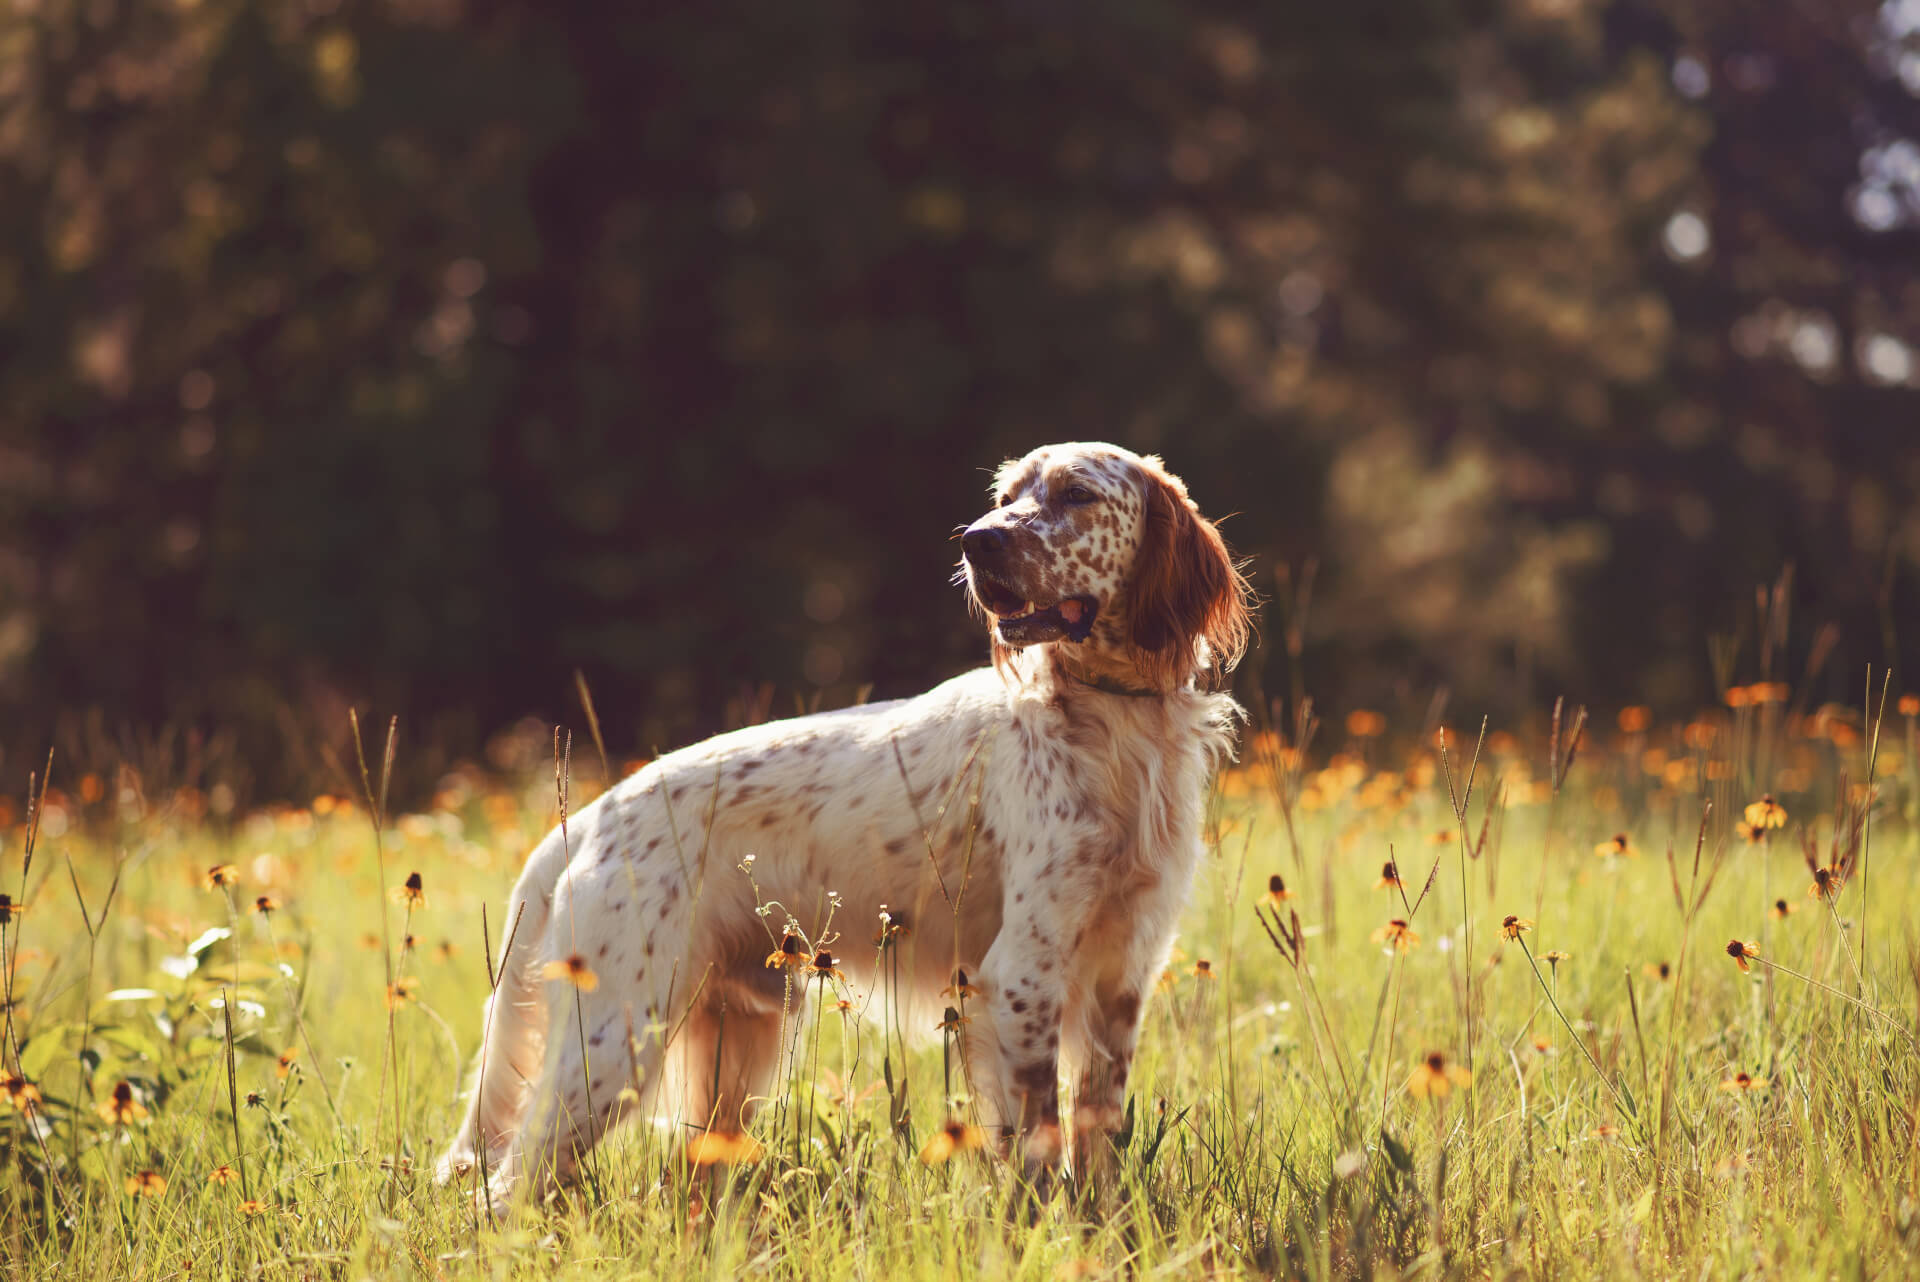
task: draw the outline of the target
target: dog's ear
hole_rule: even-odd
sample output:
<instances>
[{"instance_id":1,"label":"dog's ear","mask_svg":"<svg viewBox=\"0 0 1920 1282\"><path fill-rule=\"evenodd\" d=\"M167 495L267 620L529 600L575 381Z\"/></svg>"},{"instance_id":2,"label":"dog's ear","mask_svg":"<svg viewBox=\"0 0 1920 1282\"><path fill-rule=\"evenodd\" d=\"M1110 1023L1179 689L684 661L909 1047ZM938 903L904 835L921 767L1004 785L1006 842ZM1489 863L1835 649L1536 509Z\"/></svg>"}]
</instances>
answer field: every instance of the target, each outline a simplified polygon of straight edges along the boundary
<instances>
[{"instance_id":1,"label":"dog's ear","mask_svg":"<svg viewBox=\"0 0 1920 1282\"><path fill-rule=\"evenodd\" d=\"M1205 642L1203 685L1211 686L1235 666L1246 648L1251 624L1250 589L1214 525L1199 514L1180 481L1149 458L1145 472L1146 494L1145 525L1127 596L1127 628L1136 666L1155 687L1179 686L1202 665L1196 642Z\"/></svg>"}]
</instances>

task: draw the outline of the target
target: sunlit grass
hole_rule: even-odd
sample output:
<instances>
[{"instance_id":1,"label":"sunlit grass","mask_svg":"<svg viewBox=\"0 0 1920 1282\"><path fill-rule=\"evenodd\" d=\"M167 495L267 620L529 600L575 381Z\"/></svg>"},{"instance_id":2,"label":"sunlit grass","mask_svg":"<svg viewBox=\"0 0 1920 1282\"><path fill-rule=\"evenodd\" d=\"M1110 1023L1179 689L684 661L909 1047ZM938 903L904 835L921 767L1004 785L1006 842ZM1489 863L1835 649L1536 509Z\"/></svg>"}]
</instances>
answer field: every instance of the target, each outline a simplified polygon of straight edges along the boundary
<instances>
[{"instance_id":1,"label":"sunlit grass","mask_svg":"<svg viewBox=\"0 0 1920 1282\"><path fill-rule=\"evenodd\" d=\"M747 1136L707 1141L633 1125L596 1153L572 1195L494 1226L427 1171L449 1133L505 927L499 909L523 853L558 814L554 782L450 777L425 811L373 824L364 797L220 817L197 792L148 795L138 779L86 777L48 794L23 882L29 811L14 805L0 871L9 1010L0 1121L4 1259L27 1276L672 1275L1082 1277L1147 1275L1904 1276L1920 1269L1919 1090L1914 705L1875 721L1841 708L1790 711L1785 690L1750 686L1716 712L1661 728L1637 708L1580 728L1572 712L1526 731L1389 737L1375 714L1343 718L1344 735L1256 734L1210 807L1211 854L1144 1033L1117 1176L1032 1203L969 1127L955 1037L965 1000L903 1062L895 1034L839 1008L834 977L793 973L822 994L795 1023L795 1068ZM835 922L847 951L884 924ZM592 768L569 782L576 810L601 782ZM556 981L589 982L562 959Z\"/></svg>"}]
</instances>

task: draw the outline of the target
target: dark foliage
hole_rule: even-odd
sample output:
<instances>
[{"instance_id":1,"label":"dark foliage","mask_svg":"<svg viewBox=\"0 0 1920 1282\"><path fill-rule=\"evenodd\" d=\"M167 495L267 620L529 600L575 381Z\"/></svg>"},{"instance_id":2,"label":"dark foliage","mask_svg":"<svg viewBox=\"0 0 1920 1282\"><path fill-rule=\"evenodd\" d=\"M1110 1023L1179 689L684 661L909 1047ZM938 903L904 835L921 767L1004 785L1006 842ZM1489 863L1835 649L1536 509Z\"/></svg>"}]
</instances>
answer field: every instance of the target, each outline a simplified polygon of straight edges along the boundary
<instances>
[{"instance_id":1,"label":"dark foliage","mask_svg":"<svg viewBox=\"0 0 1920 1282\"><path fill-rule=\"evenodd\" d=\"M981 2L931 5L39 0L0 19L0 686L8 769L58 735L94 755L152 744L140 727L230 728L256 775L283 781L359 702L456 753L522 713L579 722L571 672L587 674L615 750L663 746L716 726L743 687L903 694L983 655L949 576L951 529L977 513L990 465L1047 439L1104 438L1163 453L1272 589L1276 563L1321 565L1297 673L1273 644L1241 679L1339 701L1422 708L1436 683L1477 709L1530 707L1542 693L1675 705L1714 695L1708 635L1752 631L1752 588L1794 561L1801 620L1784 674L1797 681L1814 624L1840 626L1816 697L1852 697L1863 664L1898 661L1920 547L1920 373L1920 50L1911 3L1748 6L1721 0L1371 0L1335 5Z\"/></svg>"}]
</instances>

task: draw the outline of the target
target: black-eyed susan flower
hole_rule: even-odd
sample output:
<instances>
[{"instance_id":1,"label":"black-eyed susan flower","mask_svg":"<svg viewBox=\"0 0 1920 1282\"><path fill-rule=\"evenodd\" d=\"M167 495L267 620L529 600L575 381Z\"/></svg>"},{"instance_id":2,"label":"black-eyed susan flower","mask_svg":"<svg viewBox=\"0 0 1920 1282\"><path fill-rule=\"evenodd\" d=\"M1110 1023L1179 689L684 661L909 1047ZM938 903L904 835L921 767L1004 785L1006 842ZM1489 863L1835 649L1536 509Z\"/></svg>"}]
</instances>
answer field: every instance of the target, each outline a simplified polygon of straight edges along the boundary
<instances>
[{"instance_id":1,"label":"black-eyed susan flower","mask_svg":"<svg viewBox=\"0 0 1920 1282\"><path fill-rule=\"evenodd\" d=\"M1501 932L1504 938L1510 941L1518 941L1522 934L1532 930L1534 923L1530 920L1511 915L1504 916L1501 927Z\"/></svg>"},{"instance_id":2,"label":"black-eyed susan flower","mask_svg":"<svg viewBox=\"0 0 1920 1282\"><path fill-rule=\"evenodd\" d=\"M450 961L458 952L457 946L450 940L443 938L436 946L432 953L436 960L442 962Z\"/></svg>"},{"instance_id":3,"label":"black-eyed susan flower","mask_svg":"<svg viewBox=\"0 0 1920 1282\"><path fill-rule=\"evenodd\" d=\"M1215 977L1212 968L1210 960L1205 958L1198 958L1194 963L1191 969L1192 976L1198 980L1210 980Z\"/></svg>"},{"instance_id":4,"label":"black-eyed susan flower","mask_svg":"<svg viewBox=\"0 0 1920 1282\"><path fill-rule=\"evenodd\" d=\"M427 903L422 875L417 871L412 871L405 881L390 892L392 898L395 902L406 905L410 910L423 909Z\"/></svg>"},{"instance_id":5,"label":"black-eyed susan flower","mask_svg":"<svg viewBox=\"0 0 1920 1282\"><path fill-rule=\"evenodd\" d=\"M789 931L783 933L778 947L767 955L764 965L768 968L780 968L798 970L805 966L808 959L803 942L795 933Z\"/></svg>"},{"instance_id":6,"label":"black-eyed susan flower","mask_svg":"<svg viewBox=\"0 0 1920 1282\"><path fill-rule=\"evenodd\" d=\"M1380 877L1374 884L1374 889L1404 889L1395 861L1387 861L1383 865Z\"/></svg>"},{"instance_id":7,"label":"black-eyed susan flower","mask_svg":"<svg viewBox=\"0 0 1920 1282\"><path fill-rule=\"evenodd\" d=\"M1451 1064L1442 1052L1429 1052L1416 1068L1407 1085L1408 1092L1416 1098L1444 1099L1454 1087L1470 1089L1473 1078L1471 1072L1460 1066Z\"/></svg>"},{"instance_id":8,"label":"black-eyed susan flower","mask_svg":"<svg viewBox=\"0 0 1920 1282\"><path fill-rule=\"evenodd\" d=\"M1346 727L1349 735L1356 738L1375 738L1383 734L1386 727L1385 716L1375 711L1364 709L1358 709L1349 713L1346 719Z\"/></svg>"},{"instance_id":9,"label":"black-eyed susan flower","mask_svg":"<svg viewBox=\"0 0 1920 1282\"><path fill-rule=\"evenodd\" d=\"M264 1109L266 1105L266 1099L263 1093L258 1091L248 1091L244 1099L245 1106L250 1109Z\"/></svg>"},{"instance_id":10,"label":"black-eyed susan flower","mask_svg":"<svg viewBox=\"0 0 1920 1282\"><path fill-rule=\"evenodd\" d=\"M273 896L264 894L257 897L254 903L253 910L263 916L269 916L281 908L281 901Z\"/></svg>"},{"instance_id":11,"label":"black-eyed susan flower","mask_svg":"<svg viewBox=\"0 0 1920 1282\"><path fill-rule=\"evenodd\" d=\"M411 933L408 933L403 936L401 948L402 953L410 953L416 950L419 942L417 936Z\"/></svg>"},{"instance_id":12,"label":"black-eyed susan flower","mask_svg":"<svg viewBox=\"0 0 1920 1282\"><path fill-rule=\"evenodd\" d=\"M583 957L578 953L547 963L542 970L542 977L549 981L566 981L582 992L593 992L598 984L598 977Z\"/></svg>"},{"instance_id":13,"label":"black-eyed susan flower","mask_svg":"<svg viewBox=\"0 0 1920 1282\"><path fill-rule=\"evenodd\" d=\"M110 1096L96 1105L96 1112L105 1120L116 1125L126 1125L133 1122L145 1121L149 1115L147 1108L135 1097L132 1085L123 1080L116 1084Z\"/></svg>"},{"instance_id":14,"label":"black-eyed susan flower","mask_svg":"<svg viewBox=\"0 0 1920 1282\"><path fill-rule=\"evenodd\" d=\"M952 984L941 991L941 995L953 998L957 1001L964 1001L978 996L979 990L971 982L967 971L963 968L957 968L954 973Z\"/></svg>"},{"instance_id":15,"label":"black-eyed susan flower","mask_svg":"<svg viewBox=\"0 0 1920 1282\"><path fill-rule=\"evenodd\" d=\"M823 949L816 951L806 968L806 973L811 977L822 981L833 980L842 982L845 978L844 974L838 967L837 960L830 951Z\"/></svg>"},{"instance_id":16,"label":"black-eyed susan flower","mask_svg":"<svg viewBox=\"0 0 1920 1282\"><path fill-rule=\"evenodd\" d=\"M32 1114L43 1102L42 1094L37 1085L22 1076L16 1074L8 1076L0 1085L4 1090L6 1098L10 1106L26 1114Z\"/></svg>"},{"instance_id":17,"label":"black-eyed susan flower","mask_svg":"<svg viewBox=\"0 0 1920 1282\"><path fill-rule=\"evenodd\" d=\"M875 946L883 949L902 939L910 937L911 931L903 915L883 908L879 913L879 925L874 938Z\"/></svg>"},{"instance_id":18,"label":"black-eyed susan flower","mask_svg":"<svg viewBox=\"0 0 1920 1282\"><path fill-rule=\"evenodd\" d=\"M388 1011L397 1010L414 999L419 985L418 977L404 976L397 979L387 987L386 1004Z\"/></svg>"},{"instance_id":19,"label":"black-eyed susan flower","mask_svg":"<svg viewBox=\"0 0 1920 1282\"><path fill-rule=\"evenodd\" d=\"M1749 823L1744 819L1735 822L1734 827L1737 834L1750 845L1759 844L1766 840L1767 831L1765 827Z\"/></svg>"},{"instance_id":20,"label":"black-eyed susan flower","mask_svg":"<svg viewBox=\"0 0 1920 1282\"><path fill-rule=\"evenodd\" d=\"M963 1026L970 1021L969 1017L964 1016L955 1008L951 1006L944 1007L942 1018L936 1027L943 1032L956 1033L962 1031Z\"/></svg>"},{"instance_id":21,"label":"black-eyed susan flower","mask_svg":"<svg viewBox=\"0 0 1920 1282\"><path fill-rule=\"evenodd\" d=\"M211 866L202 877L202 884L205 889L214 890L237 885L239 874L237 866L229 864Z\"/></svg>"},{"instance_id":22,"label":"black-eyed susan flower","mask_svg":"<svg viewBox=\"0 0 1920 1282\"><path fill-rule=\"evenodd\" d=\"M1279 874L1269 876L1267 895L1267 901L1277 908L1288 900L1295 897L1294 893L1286 887L1284 880Z\"/></svg>"},{"instance_id":23,"label":"black-eyed susan flower","mask_svg":"<svg viewBox=\"0 0 1920 1282\"><path fill-rule=\"evenodd\" d=\"M1775 919L1783 919L1799 910L1799 905L1790 902L1783 898L1775 901L1768 911L1768 915ZM1819 888L1815 887L1810 893L1815 893Z\"/></svg>"},{"instance_id":24,"label":"black-eyed susan flower","mask_svg":"<svg viewBox=\"0 0 1920 1282\"><path fill-rule=\"evenodd\" d=\"M1621 708L1617 720L1620 730L1627 734L1640 734L1648 730L1652 722L1652 713L1650 708L1643 705L1633 705Z\"/></svg>"},{"instance_id":25,"label":"black-eyed susan flower","mask_svg":"<svg viewBox=\"0 0 1920 1282\"><path fill-rule=\"evenodd\" d=\"M1555 949L1546 952L1540 955L1551 967L1557 970L1558 964L1571 960L1571 954L1564 950Z\"/></svg>"},{"instance_id":26,"label":"black-eyed susan flower","mask_svg":"<svg viewBox=\"0 0 1920 1282\"><path fill-rule=\"evenodd\" d=\"M1746 806L1743 813L1743 818L1748 825L1764 830L1784 828L1788 813L1776 802L1771 793L1765 793L1761 799Z\"/></svg>"},{"instance_id":27,"label":"black-eyed susan flower","mask_svg":"<svg viewBox=\"0 0 1920 1282\"><path fill-rule=\"evenodd\" d=\"M293 1068L298 1056L298 1048L288 1048L280 1053L277 1058L276 1075L283 1079L289 1075Z\"/></svg>"},{"instance_id":28,"label":"black-eyed susan flower","mask_svg":"<svg viewBox=\"0 0 1920 1282\"><path fill-rule=\"evenodd\" d=\"M4 926L8 922L24 914L25 908L24 904L15 903L10 895L5 893L0 893L0 926Z\"/></svg>"},{"instance_id":29,"label":"black-eyed susan flower","mask_svg":"<svg viewBox=\"0 0 1920 1282\"><path fill-rule=\"evenodd\" d=\"M362 948L371 951L380 950L383 946L381 938L376 932L363 932L359 939L359 943Z\"/></svg>"},{"instance_id":30,"label":"black-eyed susan flower","mask_svg":"<svg viewBox=\"0 0 1920 1282\"><path fill-rule=\"evenodd\" d=\"M1672 964L1664 960L1659 962L1651 962L1644 965L1643 971L1648 977L1653 978L1660 982L1670 982L1672 978Z\"/></svg>"},{"instance_id":31,"label":"black-eyed susan flower","mask_svg":"<svg viewBox=\"0 0 1920 1282\"><path fill-rule=\"evenodd\" d=\"M762 1154L762 1146L751 1137L739 1132L706 1131L689 1141L686 1151L687 1161L698 1168L719 1165L749 1164L758 1161Z\"/></svg>"},{"instance_id":32,"label":"black-eyed susan flower","mask_svg":"<svg viewBox=\"0 0 1920 1282\"><path fill-rule=\"evenodd\" d=\"M1899 714L1908 718L1920 717L1920 694L1909 693L1901 695L1896 705Z\"/></svg>"},{"instance_id":33,"label":"black-eyed susan flower","mask_svg":"<svg viewBox=\"0 0 1920 1282\"><path fill-rule=\"evenodd\" d=\"M1750 971L1750 959L1760 956L1758 945L1736 939L1730 941L1726 946L1726 954L1733 958L1743 973Z\"/></svg>"},{"instance_id":34,"label":"black-eyed susan flower","mask_svg":"<svg viewBox=\"0 0 1920 1282\"><path fill-rule=\"evenodd\" d=\"M210 1172L207 1178L207 1183L211 1186L222 1186L235 1182L238 1178L238 1174L232 1166L227 1164L222 1164Z\"/></svg>"},{"instance_id":35,"label":"black-eyed susan flower","mask_svg":"<svg viewBox=\"0 0 1920 1282\"><path fill-rule=\"evenodd\" d=\"M1755 1077L1741 1070L1721 1083L1719 1089L1724 1092L1737 1093L1745 1093L1757 1090L1763 1091L1767 1089L1769 1084L1768 1079L1761 1077Z\"/></svg>"},{"instance_id":36,"label":"black-eyed susan flower","mask_svg":"<svg viewBox=\"0 0 1920 1282\"><path fill-rule=\"evenodd\" d=\"M1603 858L1625 856L1632 853L1629 837L1624 833L1616 833L1613 837L1596 845L1594 849L1595 856Z\"/></svg>"},{"instance_id":37,"label":"black-eyed susan flower","mask_svg":"<svg viewBox=\"0 0 1920 1282\"><path fill-rule=\"evenodd\" d=\"M1843 885L1843 875L1837 867L1813 867L1812 872L1813 880L1807 891L1807 897L1817 899L1830 899L1838 895Z\"/></svg>"},{"instance_id":38,"label":"black-eyed susan flower","mask_svg":"<svg viewBox=\"0 0 1920 1282\"><path fill-rule=\"evenodd\" d=\"M1590 1134L1593 1138L1601 1140L1610 1140L1616 1138L1619 1134L1619 1128L1611 1124L1603 1124L1593 1128Z\"/></svg>"},{"instance_id":39,"label":"black-eyed susan flower","mask_svg":"<svg viewBox=\"0 0 1920 1282\"><path fill-rule=\"evenodd\" d=\"M1387 945L1402 953L1409 951L1420 943L1420 937L1411 928L1409 923L1403 919L1395 918L1373 932L1371 938L1374 943Z\"/></svg>"},{"instance_id":40,"label":"black-eyed susan flower","mask_svg":"<svg viewBox=\"0 0 1920 1282\"><path fill-rule=\"evenodd\" d=\"M263 1214L268 1208L266 1203L258 1199L249 1199L239 1203L236 1209L243 1215L250 1218Z\"/></svg>"},{"instance_id":41,"label":"black-eyed susan flower","mask_svg":"<svg viewBox=\"0 0 1920 1282\"><path fill-rule=\"evenodd\" d=\"M966 1124L955 1118L948 1121L942 1129L933 1136L920 1152L919 1157L924 1164L931 1166L943 1164L958 1154L984 1147L986 1140L984 1131L979 1127Z\"/></svg>"},{"instance_id":42,"label":"black-eyed susan flower","mask_svg":"<svg viewBox=\"0 0 1920 1282\"><path fill-rule=\"evenodd\" d=\"M157 1198L163 1195L167 1188L167 1180L155 1170L147 1169L127 1177L125 1184L127 1194L145 1198Z\"/></svg>"}]
</instances>

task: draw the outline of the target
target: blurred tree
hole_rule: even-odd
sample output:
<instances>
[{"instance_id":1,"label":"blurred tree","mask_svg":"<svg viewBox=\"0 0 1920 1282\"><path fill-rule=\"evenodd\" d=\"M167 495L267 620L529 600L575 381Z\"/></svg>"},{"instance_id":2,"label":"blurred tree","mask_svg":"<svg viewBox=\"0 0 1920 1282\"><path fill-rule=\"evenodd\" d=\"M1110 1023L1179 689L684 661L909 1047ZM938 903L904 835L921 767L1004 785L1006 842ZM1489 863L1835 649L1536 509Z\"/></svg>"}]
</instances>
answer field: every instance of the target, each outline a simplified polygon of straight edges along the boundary
<instances>
[{"instance_id":1,"label":"blurred tree","mask_svg":"<svg viewBox=\"0 0 1920 1282\"><path fill-rule=\"evenodd\" d=\"M534 4L504 0L36 0L0 20L0 695L12 748L166 722L239 728L269 784L346 697L406 714L418 737L458 750L524 711L573 720L570 670L589 675L615 747L652 748L709 728L745 684L903 693L977 658L982 646L950 587L948 530L976 514L990 464L1045 440L1097 436L1163 452L1259 567L1317 554L1325 568L1302 662L1322 695L1391 702L1445 681L1476 706L1522 707L1550 682L1596 699L1709 697L1703 634L1732 626L1754 582L1795 558L1815 614L1845 623L1849 664L1901 645L1885 586L1920 559L1912 414L1920 62L1912 0L1774 12L1685 0L1368 0L1334 7L1001 0L936 5Z\"/></svg>"}]
</instances>

